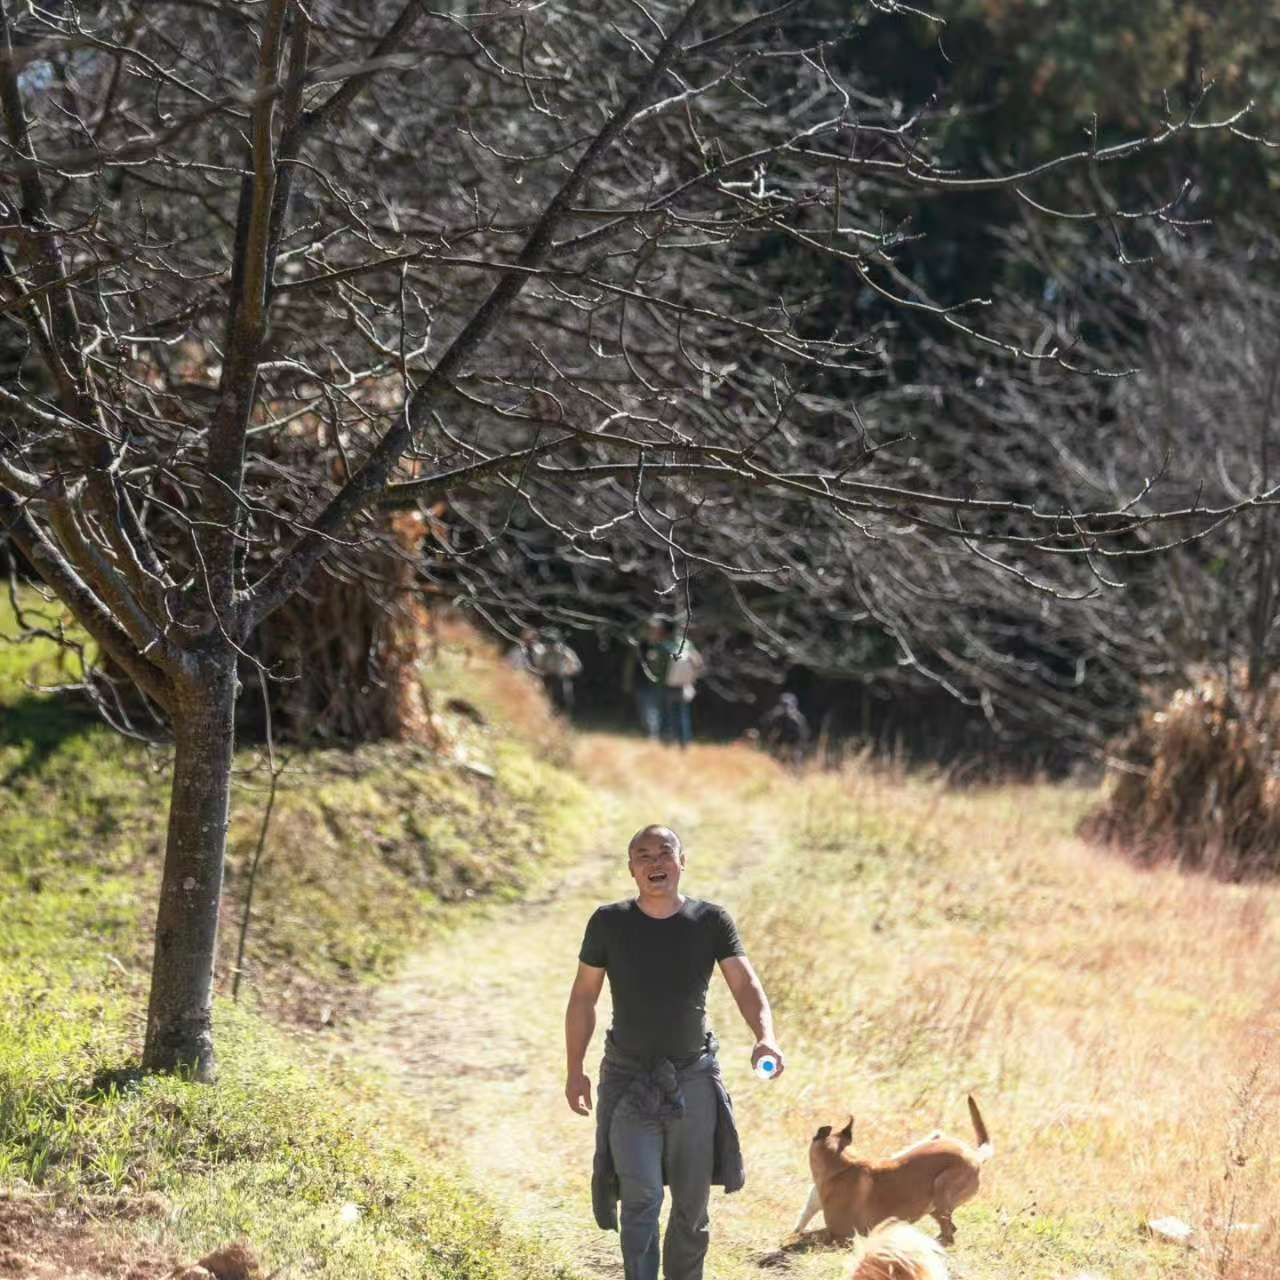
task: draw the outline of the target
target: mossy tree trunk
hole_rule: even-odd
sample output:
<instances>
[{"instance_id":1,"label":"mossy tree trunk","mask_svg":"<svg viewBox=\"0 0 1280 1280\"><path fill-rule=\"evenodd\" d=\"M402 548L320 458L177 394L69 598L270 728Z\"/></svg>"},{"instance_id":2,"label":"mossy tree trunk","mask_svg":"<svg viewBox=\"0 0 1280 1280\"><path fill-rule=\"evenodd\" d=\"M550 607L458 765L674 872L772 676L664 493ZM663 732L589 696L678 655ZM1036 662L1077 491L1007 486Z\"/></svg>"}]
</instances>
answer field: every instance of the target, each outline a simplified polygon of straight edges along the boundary
<instances>
[{"instance_id":1,"label":"mossy tree trunk","mask_svg":"<svg viewBox=\"0 0 1280 1280\"><path fill-rule=\"evenodd\" d=\"M197 656L191 676L176 689L173 716L175 753L165 858L155 932L154 957L143 1064L150 1071L190 1070L197 1079L208 1080L213 1075L212 992L219 909L228 826L236 686L236 654L230 645L220 643L215 651Z\"/></svg>"}]
</instances>

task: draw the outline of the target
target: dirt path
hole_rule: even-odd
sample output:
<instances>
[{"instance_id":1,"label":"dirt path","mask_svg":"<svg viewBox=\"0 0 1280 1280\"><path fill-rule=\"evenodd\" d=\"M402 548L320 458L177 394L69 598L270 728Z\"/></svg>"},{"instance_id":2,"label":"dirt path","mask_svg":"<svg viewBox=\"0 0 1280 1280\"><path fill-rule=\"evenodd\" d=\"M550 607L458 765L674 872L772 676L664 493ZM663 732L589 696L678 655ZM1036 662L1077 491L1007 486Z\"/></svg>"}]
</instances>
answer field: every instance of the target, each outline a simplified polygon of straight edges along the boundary
<instances>
[{"instance_id":1,"label":"dirt path","mask_svg":"<svg viewBox=\"0 0 1280 1280\"><path fill-rule=\"evenodd\" d=\"M416 957L398 980L384 989L361 1035L361 1049L430 1109L434 1127L445 1134L474 1182L581 1273L612 1277L621 1274L615 1234L599 1232L592 1223L587 1180L593 1136L591 1121L572 1115L563 1099L563 1009L585 921L596 904L626 896L629 890L623 851L629 835L644 822L663 820L678 828L691 850L685 886L690 893L732 903L757 870L782 851L776 788L788 784L768 761L705 746L681 755L624 738L586 737L581 744L579 765L602 799L603 824L578 863L542 899L494 908L484 919ZM726 1076L736 1093L759 1088L746 1072L747 1034L722 992L714 993L713 1018L725 1044ZM722 1224L724 1199L715 1193L716 1253L759 1254L759 1243ZM592 1073L609 1013L606 991L588 1065Z\"/></svg>"}]
</instances>

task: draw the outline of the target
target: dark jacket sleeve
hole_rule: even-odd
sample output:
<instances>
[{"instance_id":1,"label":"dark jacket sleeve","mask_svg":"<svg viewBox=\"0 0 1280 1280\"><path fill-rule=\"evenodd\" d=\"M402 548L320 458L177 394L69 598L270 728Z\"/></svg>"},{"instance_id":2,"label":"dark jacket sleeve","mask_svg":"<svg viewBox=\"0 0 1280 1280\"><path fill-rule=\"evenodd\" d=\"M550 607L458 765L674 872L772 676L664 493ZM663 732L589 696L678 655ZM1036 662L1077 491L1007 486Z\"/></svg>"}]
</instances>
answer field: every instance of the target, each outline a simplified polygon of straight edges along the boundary
<instances>
[{"instance_id":1,"label":"dark jacket sleeve","mask_svg":"<svg viewBox=\"0 0 1280 1280\"><path fill-rule=\"evenodd\" d=\"M718 1107L712 1183L723 1187L727 1194L740 1190L745 1184L745 1166L731 1098L718 1071L713 1075Z\"/></svg>"},{"instance_id":2,"label":"dark jacket sleeve","mask_svg":"<svg viewBox=\"0 0 1280 1280\"><path fill-rule=\"evenodd\" d=\"M609 1140L609 1136L613 1113L621 1091L617 1083L610 1079L607 1069L602 1067L598 1083L596 1105L596 1134L591 1183L593 1213L598 1227L603 1230L618 1230L617 1205L620 1195L620 1183L613 1163Z\"/></svg>"}]
</instances>

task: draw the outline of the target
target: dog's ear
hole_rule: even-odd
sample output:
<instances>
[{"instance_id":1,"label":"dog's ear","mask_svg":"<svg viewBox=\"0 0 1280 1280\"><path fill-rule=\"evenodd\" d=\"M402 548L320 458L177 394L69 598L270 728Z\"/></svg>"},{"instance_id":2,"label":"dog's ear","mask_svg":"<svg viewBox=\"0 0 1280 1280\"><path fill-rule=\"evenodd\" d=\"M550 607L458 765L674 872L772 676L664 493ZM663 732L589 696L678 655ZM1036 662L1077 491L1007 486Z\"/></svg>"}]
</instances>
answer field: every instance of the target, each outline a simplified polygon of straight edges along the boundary
<instances>
[{"instance_id":1,"label":"dog's ear","mask_svg":"<svg viewBox=\"0 0 1280 1280\"><path fill-rule=\"evenodd\" d=\"M814 1136L814 1141L818 1141L826 1139L831 1134L831 1126L825 1125L818 1129Z\"/></svg>"},{"instance_id":2,"label":"dog's ear","mask_svg":"<svg viewBox=\"0 0 1280 1280\"><path fill-rule=\"evenodd\" d=\"M850 1116L848 1122L844 1128L840 1131L838 1136L846 1141L851 1141L854 1122L854 1118Z\"/></svg>"}]
</instances>

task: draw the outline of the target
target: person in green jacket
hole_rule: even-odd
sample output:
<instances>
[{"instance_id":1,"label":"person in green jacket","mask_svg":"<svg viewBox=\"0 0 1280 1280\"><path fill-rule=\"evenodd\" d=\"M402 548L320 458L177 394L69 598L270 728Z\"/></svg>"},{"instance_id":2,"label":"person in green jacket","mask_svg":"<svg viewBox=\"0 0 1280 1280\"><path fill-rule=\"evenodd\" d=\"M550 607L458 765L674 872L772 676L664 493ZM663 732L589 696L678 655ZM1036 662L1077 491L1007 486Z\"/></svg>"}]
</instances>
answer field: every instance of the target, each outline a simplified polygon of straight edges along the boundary
<instances>
[{"instance_id":1,"label":"person in green jacket","mask_svg":"<svg viewBox=\"0 0 1280 1280\"><path fill-rule=\"evenodd\" d=\"M650 740L656 741L666 736L667 676L675 652L670 621L655 614L647 622L641 637L632 640L623 673L623 690L634 694L641 728Z\"/></svg>"}]
</instances>

